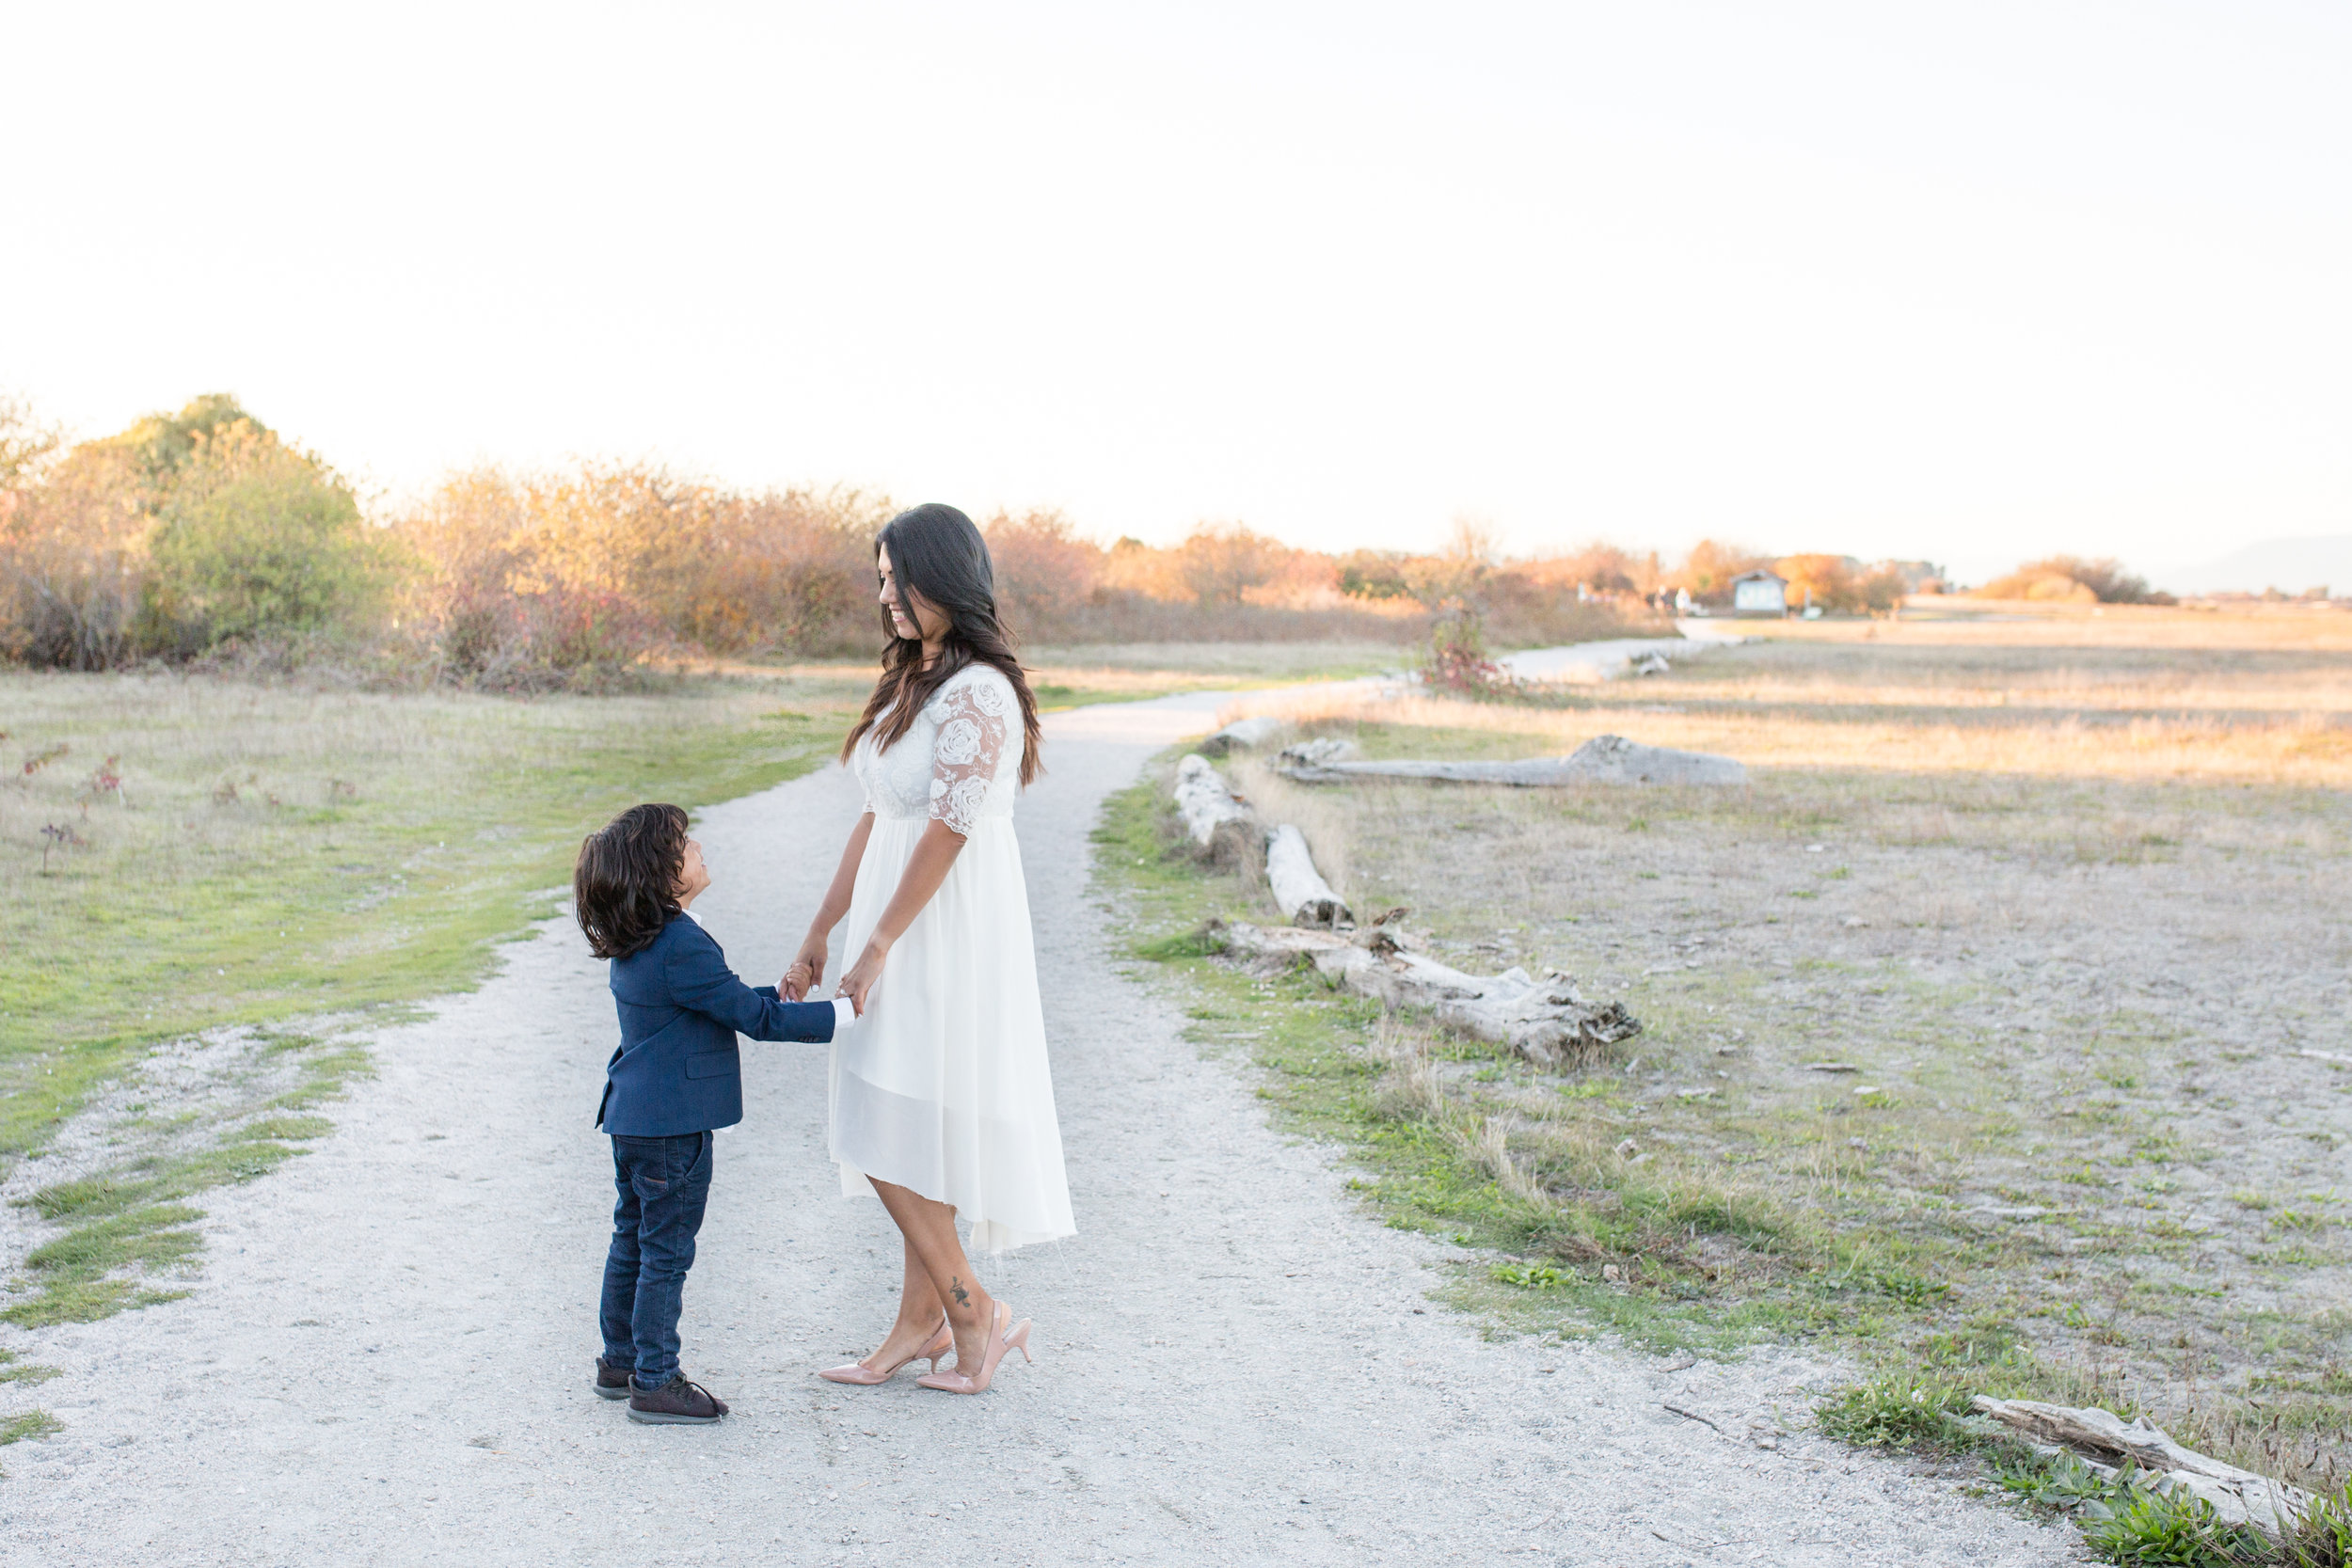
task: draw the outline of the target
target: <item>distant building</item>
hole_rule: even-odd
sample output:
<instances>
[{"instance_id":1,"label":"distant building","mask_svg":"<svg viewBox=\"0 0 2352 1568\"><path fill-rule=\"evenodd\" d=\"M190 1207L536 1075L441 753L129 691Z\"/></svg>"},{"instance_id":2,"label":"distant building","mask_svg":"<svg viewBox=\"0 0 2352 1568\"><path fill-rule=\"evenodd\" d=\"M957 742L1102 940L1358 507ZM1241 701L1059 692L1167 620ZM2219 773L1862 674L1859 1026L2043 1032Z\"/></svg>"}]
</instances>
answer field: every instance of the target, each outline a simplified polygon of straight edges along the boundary
<instances>
[{"instance_id":1,"label":"distant building","mask_svg":"<svg viewBox=\"0 0 2352 1568\"><path fill-rule=\"evenodd\" d=\"M1786 614L1788 579L1769 570L1758 569L1740 575L1732 580L1732 602L1734 614L1768 614L1776 616Z\"/></svg>"}]
</instances>

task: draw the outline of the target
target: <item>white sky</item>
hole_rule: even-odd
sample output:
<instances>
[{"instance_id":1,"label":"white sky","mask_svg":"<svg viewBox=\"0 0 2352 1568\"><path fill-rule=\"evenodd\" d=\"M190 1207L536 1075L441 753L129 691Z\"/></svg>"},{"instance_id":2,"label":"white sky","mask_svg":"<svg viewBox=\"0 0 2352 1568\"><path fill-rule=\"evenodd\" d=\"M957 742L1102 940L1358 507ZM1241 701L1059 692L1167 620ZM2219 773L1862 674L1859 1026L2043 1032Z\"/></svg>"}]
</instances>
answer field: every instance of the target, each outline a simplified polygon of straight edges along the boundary
<instances>
[{"instance_id":1,"label":"white sky","mask_svg":"<svg viewBox=\"0 0 2352 1568\"><path fill-rule=\"evenodd\" d=\"M846 482L967 507L1060 505L1091 532L1172 538L1198 518L1231 518L1324 547L1432 545L1456 513L1486 517L1520 550L1597 535L1672 549L1710 531L1772 548L1925 556L1984 571L2053 547L2119 555L2144 566L2213 557L2256 537L2352 531L2352 10L2274 0L1806 4L1261 4L9 8L0 135L11 151L0 227L0 381L87 435L219 388L396 500L454 464L646 456L738 484Z\"/></svg>"}]
</instances>

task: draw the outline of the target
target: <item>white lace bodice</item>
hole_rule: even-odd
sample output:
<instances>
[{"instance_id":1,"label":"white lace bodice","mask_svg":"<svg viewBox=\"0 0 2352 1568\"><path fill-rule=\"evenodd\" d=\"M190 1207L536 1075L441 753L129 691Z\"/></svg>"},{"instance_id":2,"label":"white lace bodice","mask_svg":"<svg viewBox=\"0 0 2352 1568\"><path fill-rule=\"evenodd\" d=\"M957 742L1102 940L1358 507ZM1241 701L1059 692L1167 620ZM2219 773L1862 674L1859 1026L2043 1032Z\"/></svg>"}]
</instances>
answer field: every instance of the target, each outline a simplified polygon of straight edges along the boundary
<instances>
[{"instance_id":1,"label":"white lace bodice","mask_svg":"<svg viewBox=\"0 0 2352 1568\"><path fill-rule=\"evenodd\" d=\"M934 818L967 837L983 817L1009 817L1015 806L1025 739L1018 699L1005 675L989 665L974 664L958 673L934 692L903 736L886 752L877 752L872 731L860 739L851 765L866 794L866 809L882 818Z\"/></svg>"}]
</instances>

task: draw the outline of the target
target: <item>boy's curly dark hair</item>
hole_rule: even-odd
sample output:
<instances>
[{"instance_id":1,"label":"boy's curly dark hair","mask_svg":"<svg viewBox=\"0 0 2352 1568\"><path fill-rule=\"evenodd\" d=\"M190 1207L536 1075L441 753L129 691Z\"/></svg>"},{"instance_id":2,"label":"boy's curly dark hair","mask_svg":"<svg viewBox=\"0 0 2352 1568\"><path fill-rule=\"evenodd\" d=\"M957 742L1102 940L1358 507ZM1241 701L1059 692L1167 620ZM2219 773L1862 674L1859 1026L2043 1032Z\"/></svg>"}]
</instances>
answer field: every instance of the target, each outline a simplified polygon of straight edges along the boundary
<instances>
[{"instance_id":1,"label":"boy's curly dark hair","mask_svg":"<svg viewBox=\"0 0 2352 1568\"><path fill-rule=\"evenodd\" d=\"M582 842L574 875L575 913L596 958L615 959L626 958L650 945L680 910L676 890L682 871L689 824L688 813L674 804L651 803L631 807Z\"/></svg>"}]
</instances>

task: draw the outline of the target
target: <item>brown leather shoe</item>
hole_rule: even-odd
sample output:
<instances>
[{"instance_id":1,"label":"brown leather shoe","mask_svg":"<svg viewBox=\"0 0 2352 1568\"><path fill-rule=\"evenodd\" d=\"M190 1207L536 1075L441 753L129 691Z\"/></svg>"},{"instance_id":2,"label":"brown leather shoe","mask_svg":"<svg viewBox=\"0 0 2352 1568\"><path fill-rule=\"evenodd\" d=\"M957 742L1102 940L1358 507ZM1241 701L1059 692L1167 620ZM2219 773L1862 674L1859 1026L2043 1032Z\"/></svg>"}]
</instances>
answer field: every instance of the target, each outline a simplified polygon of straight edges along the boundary
<instances>
[{"instance_id":1,"label":"brown leather shoe","mask_svg":"<svg viewBox=\"0 0 2352 1568\"><path fill-rule=\"evenodd\" d=\"M631 1389L628 1413L629 1420L650 1424L713 1424L728 1412L729 1406L698 1385L686 1380L682 1373L675 1375L665 1386L650 1392Z\"/></svg>"},{"instance_id":2,"label":"brown leather shoe","mask_svg":"<svg viewBox=\"0 0 2352 1568\"><path fill-rule=\"evenodd\" d=\"M628 1398L632 1392L630 1382L632 1368L617 1367L600 1355L596 1362L596 1373L595 1388L598 1396L608 1400L620 1400Z\"/></svg>"}]
</instances>

